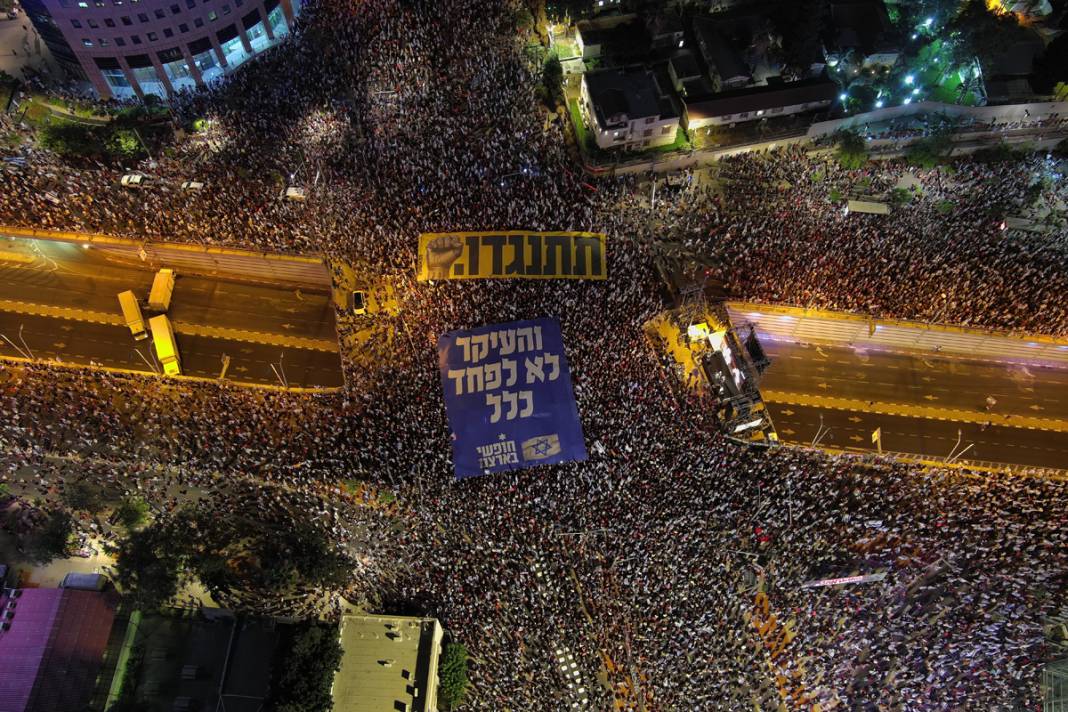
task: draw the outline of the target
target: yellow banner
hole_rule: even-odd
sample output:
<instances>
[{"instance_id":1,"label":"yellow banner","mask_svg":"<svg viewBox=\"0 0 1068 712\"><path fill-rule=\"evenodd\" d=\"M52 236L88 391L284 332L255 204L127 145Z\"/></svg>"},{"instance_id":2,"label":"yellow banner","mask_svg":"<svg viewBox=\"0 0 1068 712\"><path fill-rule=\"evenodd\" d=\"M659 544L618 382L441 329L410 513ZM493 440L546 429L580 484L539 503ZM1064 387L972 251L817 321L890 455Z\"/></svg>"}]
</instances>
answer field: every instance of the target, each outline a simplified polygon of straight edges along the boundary
<instances>
[{"instance_id":1,"label":"yellow banner","mask_svg":"<svg viewBox=\"0 0 1068 712\"><path fill-rule=\"evenodd\" d=\"M605 235L600 233L503 231L499 232L444 233L422 233L419 238L418 277L420 281L442 279L514 278L535 279L606 279Z\"/></svg>"}]
</instances>

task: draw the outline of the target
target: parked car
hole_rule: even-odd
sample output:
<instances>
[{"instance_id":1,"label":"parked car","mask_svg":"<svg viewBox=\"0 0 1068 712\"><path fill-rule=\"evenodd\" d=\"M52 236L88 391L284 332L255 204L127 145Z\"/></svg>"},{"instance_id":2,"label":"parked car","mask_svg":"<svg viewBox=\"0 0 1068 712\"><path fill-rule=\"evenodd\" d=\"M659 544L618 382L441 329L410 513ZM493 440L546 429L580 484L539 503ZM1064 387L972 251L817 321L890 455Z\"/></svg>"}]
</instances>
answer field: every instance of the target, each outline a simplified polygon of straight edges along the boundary
<instances>
[{"instance_id":1,"label":"parked car","mask_svg":"<svg viewBox=\"0 0 1068 712\"><path fill-rule=\"evenodd\" d=\"M120 182L122 186L133 189L140 189L145 187L149 184L150 180L147 175L140 173L131 173L123 176Z\"/></svg>"},{"instance_id":2,"label":"parked car","mask_svg":"<svg viewBox=\"0 0 1068 712\"><path fill-rule=\"evenodd\" d=\"M363 290L354 290L351 294L350 307L354 315L363 315L367 313L367 293Z\"/></svg>"},{"instance_id":3,"label":"parked car","mask_svg":"<svg viewBox=\"0 0 1068 712\"><path fill-rule=\"evenodd\" d=\"M181 185L182 190L197 191L204 189L204 183L198 181L194 181L184 181Z\"/></svg>"},{"instance_id":4,"label":"parked car","mask_svg":"<svg viewBox=\"0 0 1068 712\"><path fill-rule=\"evenodd\" d=\"M285 189L281 196L285 200L302 202L306 199L303 187L291 186Z\"/></svg>"}]
</instances>

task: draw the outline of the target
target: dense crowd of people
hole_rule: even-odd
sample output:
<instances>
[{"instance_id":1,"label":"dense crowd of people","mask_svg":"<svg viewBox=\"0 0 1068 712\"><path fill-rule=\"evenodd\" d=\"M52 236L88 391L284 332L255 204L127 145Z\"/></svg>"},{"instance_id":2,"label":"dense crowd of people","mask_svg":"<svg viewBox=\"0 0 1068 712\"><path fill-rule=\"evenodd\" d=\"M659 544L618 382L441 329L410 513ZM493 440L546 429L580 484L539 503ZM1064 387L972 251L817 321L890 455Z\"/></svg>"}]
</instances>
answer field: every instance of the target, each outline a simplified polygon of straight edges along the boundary
<instances>
[{"instance_id":1,"label":"dense crowd of people","mask_svg":"<svg viewBox=\"0 0 1068 712\"><path fill-rule=\"evenodd\" d=\"M892 164L849 171L797 148L730 158L707 174L653 189L636 177L587 181L570 158L561 122L547 120L535 97L540 74L516 31L517 3L476 0L323 0L306 5L293 36L209 90L180 97L172 108L179 124L203 118L203 129L155 158L155 188L132 192L117 185L126 167L71 165L37 149L21 148L29 166L4 169L0 223L293 252L316 251L387 273L397 291L400 313L375 315L381 330L408 336L364 345L376 358L345 357L346 389L334 395L305 395L134 378L83 370L0 364L0 465L14 492L43 503L59 502L70 478L87 478L146 498L159 522L188 506L227 519L310 520L354 561L353 582L327 596L213 589L217 600L262 611L335 614L342 595L381 611L434 614L473 654L471 708L491 710L567 709L728 710L772 709L929 710L1034 708L1047 619L1068 616L1068 534L1062 482L917 469L887 462L785 450L749 452L718 435L712 405L672 379L640 329L663 306L651 262L660 241L678 243L717 262L730 291L741 297L1018 330L1068 334L1068 274L1064 236L1003 235L1001 220L1035 200L1064 201L1064 185L1044 157L919 171ZM455 329L542 316L560 320L589 460L454 482L435 346L438 335ZM419 232L480 229L597 230L608 234L608 281L481 281L416 283L412 269ZM890 192L906 179L920 186L890 216L844 215L839 197ZM340 497L338 485L358 479L399 497L395 508ZM886 578L850 587L802 588L808 579L883 572ZM558 662L562 650L574 657L583 684L569 687ZM304 203L279 199L287 184L306 188ZM196 178L208 186L198 193L178 190L179 182Z\"/></svg>"}]
</instances>

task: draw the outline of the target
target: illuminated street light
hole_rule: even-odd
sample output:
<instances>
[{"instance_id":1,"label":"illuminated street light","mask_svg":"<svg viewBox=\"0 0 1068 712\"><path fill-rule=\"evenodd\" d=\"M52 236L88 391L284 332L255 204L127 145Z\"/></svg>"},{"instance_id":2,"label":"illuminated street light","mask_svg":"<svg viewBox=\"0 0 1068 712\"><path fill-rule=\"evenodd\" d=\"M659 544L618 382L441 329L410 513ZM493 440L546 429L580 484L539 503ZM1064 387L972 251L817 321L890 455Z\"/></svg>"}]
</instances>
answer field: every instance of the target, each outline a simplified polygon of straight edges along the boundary
<instances>
[{"instance_id":1,"label":"illuminated street light","mask_svg":"<svg viewBox=\"0 0 1068 712\"><path fill-rule=\"evenodd\" d=\"M934 19L931 17L929 17L925 19L924 24L925 27L930 27L933 23Z\"/></svg>"},{"instance_id":2,"label":"illuminated street light","mask_svg":"<svg viewBox=\"0 0 1068 712\"><path fill-rule=\"evenodd\" d=\"M914 83L914 75L910 74L906 76L904 80L906 85L913 85Z\"/></svg>"},{"instance_id":3,"label":"illuminated street light","mask_svg":"<svg viewBox=\"0 0 1068 712\"><path fill-rule=\"evenodd\" d=\"M839 96L839 101L844 102L847 100L848 96L846 93L841 93Z\"/></svg>"},{"instance_id":4,"label":"illuminated street light","mask_svg":"<svg viewBox=\"0 0 1068 712\"><path fill-rule=\"evenodd\" d=\"M881 108L884 106L884 102L881 100L879 100L875 102L875 107L877 108Z\"/></svg>"},{"instance_id":5,"label":"illuminated street light","mask_svg":"<svg viewBox=\"0 0 1068 712\"><path fill-rule=\"evenodd\" d=\"M906 97L903 102L904 105L907 105L911 103L912 99L911 97Z\"/></svg>"}]
</instances>

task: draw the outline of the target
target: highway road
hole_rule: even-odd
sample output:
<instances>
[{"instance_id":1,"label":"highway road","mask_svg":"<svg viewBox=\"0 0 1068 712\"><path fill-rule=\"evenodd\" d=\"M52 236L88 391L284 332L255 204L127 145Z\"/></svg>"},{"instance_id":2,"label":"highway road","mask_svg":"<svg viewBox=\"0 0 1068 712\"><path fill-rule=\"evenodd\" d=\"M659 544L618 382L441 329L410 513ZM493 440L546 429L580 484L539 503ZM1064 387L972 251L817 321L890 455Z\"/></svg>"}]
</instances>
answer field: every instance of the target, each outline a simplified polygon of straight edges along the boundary
<instances>
[{"instance_id":1,"label":"highway road","mask_svg":"<svg viewBox=\"0 0 1068 712\"><path fill-rule=\"evenodd\" d=\"M784 442L811 444L822 424L827 429L818 443L830 447L875 450L870 435L881 427L883 450L942 458L949 457L960 436L960 459L1032 467L1068 469L1068 370L925 354L855 349L847 346L805 345L765 338L761 343L772 362L760 384L779 435ZM993 397L997 403L988 410L986 398Z\"/></svg>"},{"instance_id":2,"label":"highway road","mask_svg":"<svg viewBox=\"0 0 1068 712\"><path fill-rule=\"evenodd\" d=\"M995 397L994 414L1010 413L1045 418L1068 419L1068 369L1034 366L870 349L862 350L845 347L802 345L762 337L761 342L772 363L761 384L763 390L809 393L885 403L914 403L921 406L984 412L987 397Z\"/></svg>"},{"instance_id":3,"label":"highway road","mask_svg":"<svg viewBox=\"0 0 1068 712\"><path fill-rule=\"evenodd\" d=\"M874 450L870 435L877 428L881 428L884 451L922 455L942 459L949 457L955 446L958 452L963 450L961 460L1055 469L1064 469L1068 464L1068 433L1007 427L931 419L921 419L851 411L776 403L767 403L780 438L785 443L811 445L822 423L827 430L818 443L829 447ZM958 446L958 430L962 433Z\"/></svg>"},{"instance_id":4,"label":"highway road","mask_svg":"<svg viewBox=\"0 0 1068 712\"><path fill-rule=\"evenodd\" d=\"M231 358L227 378L236 382L279 385L272 363L293 387L335 387L343 384L330 285L300 289L225 278L198 277L179 273L168 314L178 326L177 339L184 375L218 378L224 354ZM36 357L150 372L149 367L135 349L151 360L151 341L135 341L126 327L99 322L98 314L113 320L121 315L116 295L129 288L145 301L155 273L137 260L68 242L0 237L0 333L24 350L18 333L21 326L26 344ZM72 310L64 313L27 313L27 305ZM19 355L8 342L0 337L0 355Z\"/></svg>"},{"instance_id":5,"label":"highway road","mask_svg":"<svg viewBox=\"0 0 1068 712\"><path fill-rule=\"evenodd\" d=\"M157 369L150 339L135 341L126 326L90 323L0 311L0 356L19 357L28 349L31 357L87 365L100 365L151 373L150 363ZM280 386L282 382L272 368L272 363L290 387L338 387L343 384L338 352L291 348L224 339L178 334L177 339L183 375L217 379L221 372L223 354L231 358L226 377L230 381Z\"/></svg>"}]
</instances>

